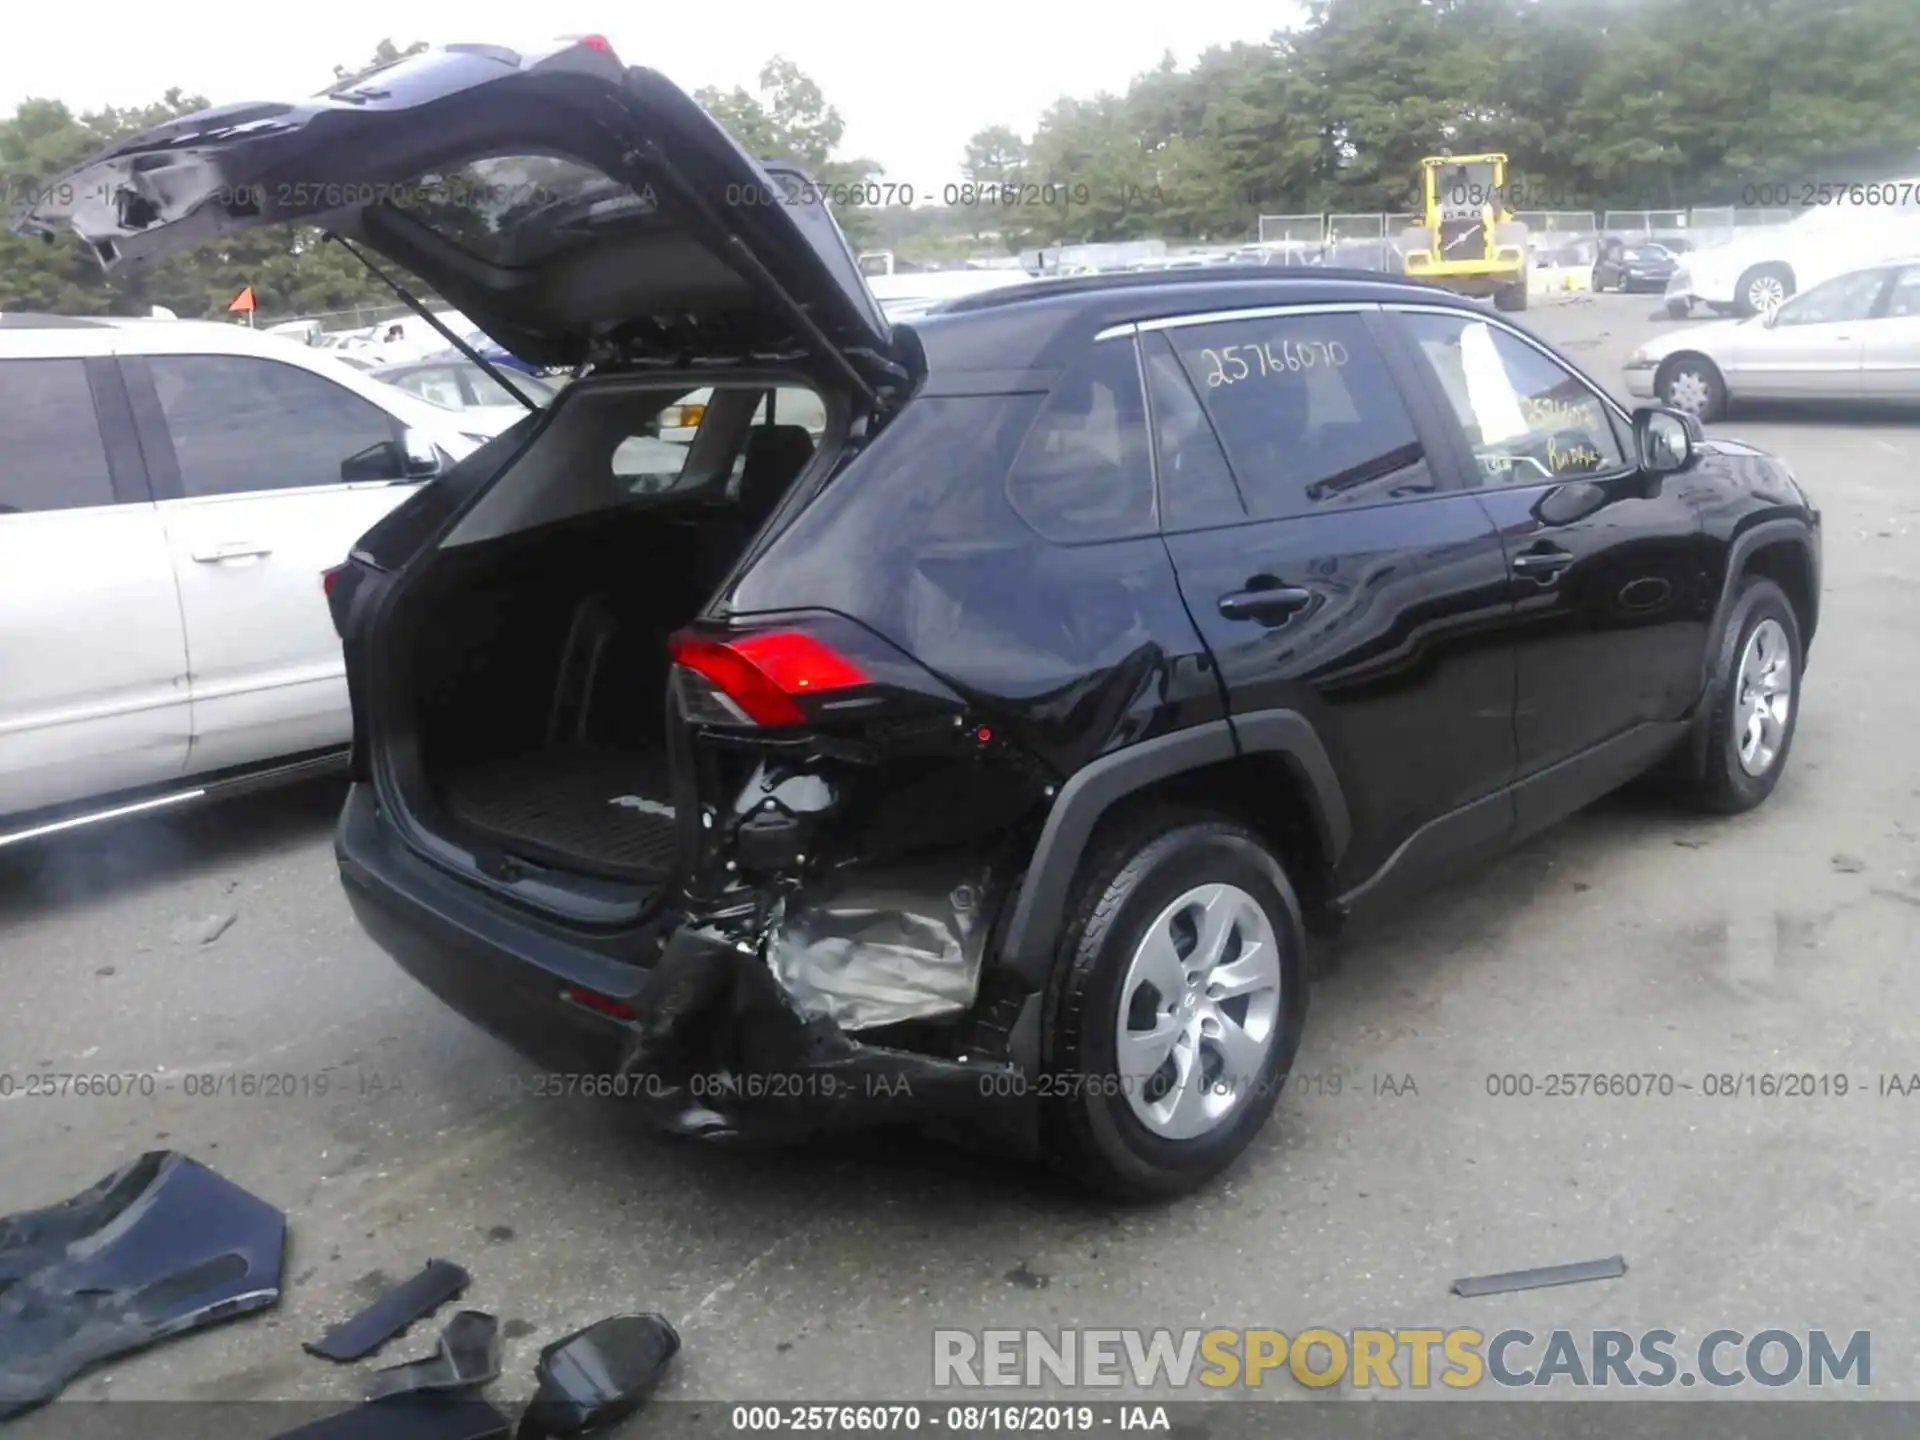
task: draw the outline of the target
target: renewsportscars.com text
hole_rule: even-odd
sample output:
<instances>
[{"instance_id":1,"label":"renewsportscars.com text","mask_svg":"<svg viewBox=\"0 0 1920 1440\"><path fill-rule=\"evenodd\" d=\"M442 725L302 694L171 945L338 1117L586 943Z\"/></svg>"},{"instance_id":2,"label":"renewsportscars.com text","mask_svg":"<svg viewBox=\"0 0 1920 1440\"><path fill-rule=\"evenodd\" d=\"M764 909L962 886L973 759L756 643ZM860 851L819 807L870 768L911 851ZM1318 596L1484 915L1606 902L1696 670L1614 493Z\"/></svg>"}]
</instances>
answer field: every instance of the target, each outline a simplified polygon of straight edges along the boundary
<instances>
[{"instance_id":1,"label":"renewsportscars.com text","mask_svg":"<svg viewBox=\"0 0 1920 1440\"><path fill-rule=\"evenodd\" d=\"M1716 1329L1695 1342L1684 1342L1671 1330L1530 1331L1514 1328L1490 1334L1472 1328L1307 1330L1291 1335L1273 1329L1151 1330L936 1330L933 1345L933 1383L936 1389L1046 1386L1222 1389L1288 1385L1322 1388L1343 1384L1358 1389L1588 1388L1755 1387L1870 1388L1871 1332Z\"/></svg>"}]
</instances>

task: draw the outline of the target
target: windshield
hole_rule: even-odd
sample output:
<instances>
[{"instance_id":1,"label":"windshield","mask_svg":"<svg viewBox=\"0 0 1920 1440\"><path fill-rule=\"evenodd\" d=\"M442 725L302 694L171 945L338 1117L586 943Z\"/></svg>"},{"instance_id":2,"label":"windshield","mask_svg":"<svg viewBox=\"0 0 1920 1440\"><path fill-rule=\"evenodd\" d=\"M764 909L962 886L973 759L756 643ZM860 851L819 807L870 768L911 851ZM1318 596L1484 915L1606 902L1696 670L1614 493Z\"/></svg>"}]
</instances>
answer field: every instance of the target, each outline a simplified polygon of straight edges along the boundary
<instances>
[{"instance_id":1,"label":"windshield","mask_svg":"<svg viewBox=\"0 0 1920 1440\"><path fill-rule=\"evenodd\" d=\"M590 231L609 221L653 213L654 203L594 168L554 157L521 155L477 159L454 169L421 175L412 184L396 187L393 203L398 210L472 255L495 265L529 266L584 241Z\"/></svg>"},{"instance_id":2,"label":"windshield","mask_svg":"<svg viewBox=\"0 0 1920 1440\"><path fill-rule=\"evenodd\" d=\"M504 405L520 405L519 401L498 382L477 366L465 367L465 375L475 395L475 403L485 406ZM556 393L553 387L535 377L524 375L509 376L509 383L528 399L540 405L549 402Z\"/></svg>"},{"instance_id":3,"label":"windshield","mask_svg":"<svg viewBox=\"0 0 1920 1440\"><path fill-rule=\"evenodd\" d=\"M1441 166L1435 174L1436 197L1444 216L1476 215L1494 200L1494 166L1487 162Z\"/></svg>"}]
</instances>

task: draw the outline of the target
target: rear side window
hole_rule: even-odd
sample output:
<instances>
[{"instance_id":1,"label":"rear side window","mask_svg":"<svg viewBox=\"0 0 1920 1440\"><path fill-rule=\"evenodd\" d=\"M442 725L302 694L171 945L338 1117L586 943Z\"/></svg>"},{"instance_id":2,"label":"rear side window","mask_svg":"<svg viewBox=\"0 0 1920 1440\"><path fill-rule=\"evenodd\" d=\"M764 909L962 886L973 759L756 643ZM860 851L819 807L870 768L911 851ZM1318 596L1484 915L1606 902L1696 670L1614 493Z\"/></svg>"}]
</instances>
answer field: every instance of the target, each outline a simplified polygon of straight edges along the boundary
<instances>
[{"instance_id":1,"label":"rear side window","mask_svg":"<svg viewBox=\"0 0 1920 1440\"><path fill-rule=\"evenodd\" d=\"M1429 493L1436 488L1423 448L1386 363L1356 314L1291 315L1176 328L1171 333L1172 344L1223 441L1249 511L1257 519L1313 513L1338 504L1376 503Z\"/></svg>"},{"instance_id":2,"label":"rear side window","mask_svg":"<svg viewBox=\"0 0 1920 1440\"><path fill-rule=\"evenodd\" d=\"M0 515L110 505L115 502L106 455L83 362L78 359L0 360Z\"/></svg>"},{"instance_id":3,"label":"rear side window","mask_svg":"<svg viewBox=\"0 0 1920 1440\"><path fill-rule=\"evenodd\" d=\"M150 357L147 362L175 451L185 495L208 496L403 478L404 472L396 445L398 425L385 411L338 384L299 367L247 356L170 355Z\"/></svg>"},{"instance_id":4,"label":"rear side window","mask_svg":"<svg viewBox=\"0 0 1920 1440\"><path fill-rule=\"evenodd\" d=\"M1107 540L1150 534L1153 528L1153 486L1145 407L1136 352L1129 339L1098 342L1064 372L1030 429L1007 479L1008 499L1020 517L1046 538L1063 544Z\"/></svg>"},{"instance_id":5,"label":"rear side window","mask_svg":"<svg viewBox=\"0 0 1920 1440\"><path fill-rule=\"evenodd\" d=\"M1169 532L1204 528L1246 520L1247 512L1214 430L1168 339L1160 333L1142 336L1144 362L1151 399L1163 529Z\"/></svg>"}]
</instances>

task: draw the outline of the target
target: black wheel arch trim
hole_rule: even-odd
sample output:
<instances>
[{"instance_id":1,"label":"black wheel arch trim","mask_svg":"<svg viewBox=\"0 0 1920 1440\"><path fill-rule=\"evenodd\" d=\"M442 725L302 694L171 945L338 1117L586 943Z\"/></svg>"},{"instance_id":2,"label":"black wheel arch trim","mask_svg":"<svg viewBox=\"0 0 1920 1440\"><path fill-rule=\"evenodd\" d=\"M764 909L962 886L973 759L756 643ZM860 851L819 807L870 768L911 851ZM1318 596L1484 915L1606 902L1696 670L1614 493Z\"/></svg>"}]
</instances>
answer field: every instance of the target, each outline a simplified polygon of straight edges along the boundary
<instances>
[{"instance_id":1,"label":"black wheel arch trim","mask_svg":"<svg viewBox=\"0 0 1920 1440\"><path fill-rule=\"evenodd\" d=\"M1709 737L1707 723L1710 717L1712 685L1725 631L1740 601L1748 574L1747 562L1759 548L1783 542L1796 545L1804 552L1814 591L1808 598L1811 619L1817 621L1819 606L1820 556L1811 530L1803 520L1780 518L1761 522L1735 537L1730 547L1725 580L1712 619L1701 664L1701 681L1695 708L1693 732L1687 746L1690 774L1704 774ZM1804 673L1814 627L1810 623L1799 637L1801 669Z\"/></svg>"},{"instance_id":2,"label":"black wheel arch trim","mask_svg":"<svg viewBox=\"0 0 1920 1440\"><path fill-rule=\"evenodd\" d=\"M1139 742L1102 756L1080 769L1062 786L1052 806L1019 889L999 953L999 962L1035 990L1043 988L1053 967L1055 946L1075 876L1100 819L1114 806L1148 786L1185 772L1251 754L1280 754L1308 793L1327 865L1337 865L1351 837L1351 817L1334 768L1312 723L1294 710L1268 710L1241 714Z\"/></svg>"},{"instance_id":3,"label":"black wheel arch trim","mask_svg":"<svg viewBox=\"0 0 1920 1440\"><path fill-rule=\"evenodd\" d=\"M1756 550L1782 542L1796 545L1803 553L1814 588L1808 597L1810 620L1817 622L1820 598L1820 558L1809 525L1803 520L1785 517L1763 521L1735 536L1730 545L1725 577L1709 631L1709 643L1701 665L1701 696L1711 682L1718 643L1748 575L1747 564ZM1809 623L1800 638L1803 651L1809 648L1815 624Z\"/></svg>"}]
</instances>

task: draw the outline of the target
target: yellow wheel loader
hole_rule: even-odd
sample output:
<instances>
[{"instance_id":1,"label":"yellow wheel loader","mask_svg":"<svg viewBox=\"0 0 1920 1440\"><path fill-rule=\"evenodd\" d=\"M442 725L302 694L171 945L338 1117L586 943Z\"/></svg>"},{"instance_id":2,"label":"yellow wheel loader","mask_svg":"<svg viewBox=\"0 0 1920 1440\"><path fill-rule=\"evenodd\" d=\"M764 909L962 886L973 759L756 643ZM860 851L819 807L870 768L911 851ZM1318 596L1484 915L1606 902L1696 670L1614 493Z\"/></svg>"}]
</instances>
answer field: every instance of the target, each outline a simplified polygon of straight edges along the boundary
<instances>
[{"instance_id":1,"label":"yellow wheel loader","mask_svg":"<svg viewBox=\"0 0 1920 1440\"><path fill-rule=\"evenodd\" d=\"M1524 310L1528 304L1527 229L1507 208L1506 155L1482 155L1430 157L1421 160L1425 210L1422 227L1405 232L1401 240L1407 276L1430 281L1462 295L1493 298L1499 310Z\"/></svg>"}]
</instances>

